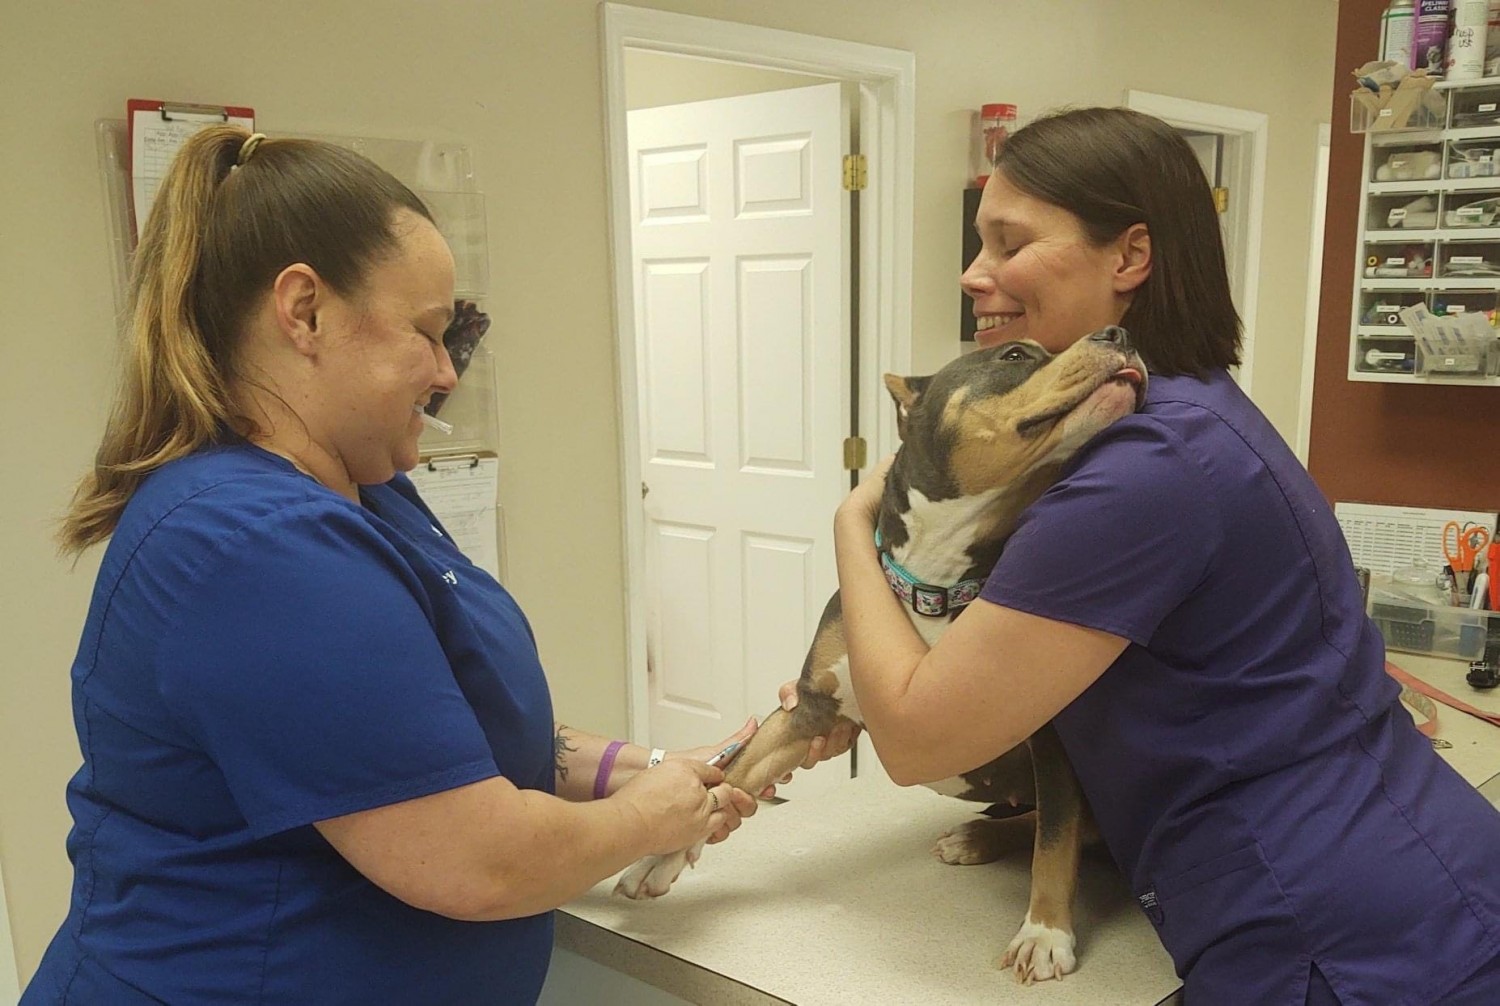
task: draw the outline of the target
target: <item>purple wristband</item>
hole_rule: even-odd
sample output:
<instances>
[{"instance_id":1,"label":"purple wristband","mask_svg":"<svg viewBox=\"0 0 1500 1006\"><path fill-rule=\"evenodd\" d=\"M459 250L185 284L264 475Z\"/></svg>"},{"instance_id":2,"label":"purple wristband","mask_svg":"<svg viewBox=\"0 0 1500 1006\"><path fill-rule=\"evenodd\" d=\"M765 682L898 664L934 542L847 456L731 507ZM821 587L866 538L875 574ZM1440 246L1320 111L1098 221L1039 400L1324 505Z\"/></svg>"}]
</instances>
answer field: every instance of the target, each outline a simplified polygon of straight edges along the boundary
<instances>
[{"instance_id":1,"label":"purple wristband","mask_svg":"<svg viewBox=\"0 0 1500 1006\"><path fill-rule=\"evenodd\" d=\"M617 740L611 742L606 748L598 767L593 792L594 799L603 799L607 794L607 786L615 759L620 749L625 745L625 741Z\"/></svg>"}]
</instances>

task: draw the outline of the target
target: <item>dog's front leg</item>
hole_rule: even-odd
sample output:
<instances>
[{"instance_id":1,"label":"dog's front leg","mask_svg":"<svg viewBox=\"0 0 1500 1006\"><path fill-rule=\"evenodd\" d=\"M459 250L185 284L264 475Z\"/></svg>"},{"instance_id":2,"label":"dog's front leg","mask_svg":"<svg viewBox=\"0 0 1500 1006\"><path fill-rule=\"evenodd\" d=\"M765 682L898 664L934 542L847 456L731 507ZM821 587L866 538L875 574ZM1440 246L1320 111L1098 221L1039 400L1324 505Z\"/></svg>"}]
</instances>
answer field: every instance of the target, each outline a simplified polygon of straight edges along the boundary
<instances>
[{"instance_id":1,"label":"dog's front leg","mask_svg":"<svg viewBox=\"0 0 1500 1006\"><path fill-rule=\"evenodd\" d=\"M1048 724L1029 739L1036 778L1036 819L1030 900L1026 920L1000 960L1000 967L1011 968L1022 983L1061 977L1076 967L1072 909L1076 890L1086 811L1082 792L1055 730Z\"/></svg>"},{"instance_id":2,"label":"dog's front leg","mask_svg":"<svg viewBox=\"0 0 1500 1006\"><path fill-rule=\"evenodd\" d=\"M828 733L832 728L817 715L818 702L799 703L790 713L780 708L770 714L726 771L726 782L749 793L758 794L801 765L806 758L813 738ZM664 856L648 856L637 862L622 875L614 892L633 899L650 899L666 894L684 868L696 864L705 843Z\"/></svg>"}]
</instances>

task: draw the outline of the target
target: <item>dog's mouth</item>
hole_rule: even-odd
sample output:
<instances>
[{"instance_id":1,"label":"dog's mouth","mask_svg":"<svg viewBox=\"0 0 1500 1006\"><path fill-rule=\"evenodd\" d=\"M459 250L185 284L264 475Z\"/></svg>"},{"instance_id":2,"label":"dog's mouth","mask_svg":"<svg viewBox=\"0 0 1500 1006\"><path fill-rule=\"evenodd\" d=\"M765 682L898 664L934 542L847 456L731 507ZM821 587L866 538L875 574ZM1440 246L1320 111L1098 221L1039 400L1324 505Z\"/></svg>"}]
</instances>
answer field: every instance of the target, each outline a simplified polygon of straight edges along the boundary
<instances>
[{"instance_id":1,"label":"dog's mouth","mask_svg":"<svg viewBox=\"0 0 1500 1006\"><path fill-rule=\"evenodd\" d=\"M1028 438L1036 436L1045 428L1069 415L1103 390L1115 387L1131 388L1134 396L1134 409L1138 410L1144 405L1146 383L1143 372L1138 368L1131 366L1124 366L1093 384L1081 395L1054 408L1019 421L1016 428L1018 434Z\"/></svg>"}]
</instances>

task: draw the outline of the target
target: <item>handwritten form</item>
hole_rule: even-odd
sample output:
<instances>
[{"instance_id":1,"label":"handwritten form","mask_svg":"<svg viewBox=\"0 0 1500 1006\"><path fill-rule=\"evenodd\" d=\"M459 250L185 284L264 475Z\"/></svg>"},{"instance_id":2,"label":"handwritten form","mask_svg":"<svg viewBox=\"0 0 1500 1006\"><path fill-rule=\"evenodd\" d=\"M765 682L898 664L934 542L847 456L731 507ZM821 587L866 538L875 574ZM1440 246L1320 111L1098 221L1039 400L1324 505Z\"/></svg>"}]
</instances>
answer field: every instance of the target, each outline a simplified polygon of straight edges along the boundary
<instances>
[{"instance_id":1,"label":"handwritten form","mask_svg":"<svg viewBox=\"0 0 1500 1006\"><path fill-rule=\"evenodd\" d=\"M227 115L221 112L199 112L157 107L132 109L131 134L131 172L136 241L148 217L159 187L176 152L188 138L207 126L223 123L240 125L253 131L254 117Z\"/></svg>"},{"instance_id":2,"label":"handwritten form","mask_svg":"<svg viewBox=\"0 0 1500 1006\"><path fill-rule=\"evenodd\" d=\"M471 455L449 461L440 457L419 465L408 474L420 495L450 534L453 541L473 563L503 583L503 554L499 531L498 482L499 458Z\"/></svg>"}]
</instances>

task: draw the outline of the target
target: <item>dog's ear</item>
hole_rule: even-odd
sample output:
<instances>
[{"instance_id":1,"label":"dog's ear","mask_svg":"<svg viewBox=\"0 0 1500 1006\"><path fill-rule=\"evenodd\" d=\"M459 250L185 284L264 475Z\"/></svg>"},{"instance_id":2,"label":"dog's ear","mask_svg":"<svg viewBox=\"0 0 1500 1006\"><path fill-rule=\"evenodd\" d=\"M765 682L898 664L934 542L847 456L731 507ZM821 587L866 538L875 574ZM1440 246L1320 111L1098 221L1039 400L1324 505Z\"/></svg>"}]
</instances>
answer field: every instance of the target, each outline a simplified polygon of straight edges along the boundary
<instances>
[{"instance_id":1,"label":"dog's ear","mask_svg":"<svg viewBox=\"0 0 1500 1006\"><path fill-rule=\"evenodd\" d=\"M897 415L898 435L904 440L908 415L930 382L931 377L906 377L888 373L884 375L884 382L896 405Z\"/></svg>"}]
</instances>

